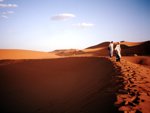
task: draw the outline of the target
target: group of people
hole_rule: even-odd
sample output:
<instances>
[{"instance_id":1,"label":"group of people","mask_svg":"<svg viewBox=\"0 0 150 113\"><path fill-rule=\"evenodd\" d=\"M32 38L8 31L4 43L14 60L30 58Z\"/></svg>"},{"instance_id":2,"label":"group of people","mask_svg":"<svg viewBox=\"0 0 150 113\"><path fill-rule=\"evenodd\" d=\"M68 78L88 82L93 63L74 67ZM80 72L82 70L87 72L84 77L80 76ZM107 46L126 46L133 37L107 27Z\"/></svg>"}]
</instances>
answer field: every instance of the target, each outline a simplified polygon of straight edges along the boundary
<instances>
[{"instance_id":1,"label":"group of people","mask_svg":"<svg viewBox=\"0 0 150 113\"><path fill-rule=\"evenodd\" d=\"M116 59L117 62L120 61L121 57L121 51L120 42L117 42L114 50L114 46L114 45L113 41L111 41L108 47L109 52L109 56L112 57L114 52L114 51L115 50Z\"/></svg>"}]
</instances>

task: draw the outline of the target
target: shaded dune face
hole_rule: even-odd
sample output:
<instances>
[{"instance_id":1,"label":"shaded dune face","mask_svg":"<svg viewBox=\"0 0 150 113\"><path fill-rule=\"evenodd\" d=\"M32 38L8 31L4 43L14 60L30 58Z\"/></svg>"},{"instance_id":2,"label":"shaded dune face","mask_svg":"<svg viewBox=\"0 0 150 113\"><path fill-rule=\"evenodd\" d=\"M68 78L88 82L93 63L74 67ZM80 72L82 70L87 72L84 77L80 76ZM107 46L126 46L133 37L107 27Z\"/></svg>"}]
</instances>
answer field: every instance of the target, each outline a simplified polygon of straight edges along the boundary
<instances>
[{"instance_id":1,"label":"shaded dune face","mask_svg":"<svg viewBox=\"0 0 150 113\"><path fill-rule=\"evenodd\" d=\"M127 42L123 41L122 43L121 41L121 54L124 56L132 56L136 54L137 55L150 55L150 41L140 42ZM109 42L103 42L103 43L93 46L89 47L82 51L84 51L84 54L92 54L94 56L108 56L109 54L108 48ZM116 45L116 42L114 42L114 49Z\"/></svg>"},{"instance_id":2,"label":"shaded dune face","mask_svg":"<svg viewBox=\"0 0 150 113\"><path fill-rule=\"evenodd\" d=\"M109 93L108 89L112 89L111 82L112 73L115 73L111 62L104 58L87 58L81 57L83 58L66 58L46 60L26 60L5 65L0 65L0 100L1 112L35 112L66 113L80 113L78 112L87 113L105 113L114 112L113 104L115 100L115 96L114 92Z\"/></svg>"},{"instance_id":3,"label":"shaded dune face","mask_svg":"<svg viewBox=\"0 0 150 113\"><path fill-rule=\"evenodd\" d=\"M138 56L134 57L136 56L132 57L131 56L129 57L124 57L124 59L136 64L137 64L150 67L150 56Z\"/></svg>"}]
</instances>

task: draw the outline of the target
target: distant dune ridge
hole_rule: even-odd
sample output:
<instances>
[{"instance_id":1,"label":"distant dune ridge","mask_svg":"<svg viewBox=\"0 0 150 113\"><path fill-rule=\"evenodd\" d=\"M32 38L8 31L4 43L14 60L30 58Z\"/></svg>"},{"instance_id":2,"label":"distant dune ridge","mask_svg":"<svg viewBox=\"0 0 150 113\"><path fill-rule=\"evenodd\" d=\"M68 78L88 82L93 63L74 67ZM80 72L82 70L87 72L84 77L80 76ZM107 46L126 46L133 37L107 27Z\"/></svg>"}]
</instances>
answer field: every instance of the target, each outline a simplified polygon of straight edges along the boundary
<instances>
[{"instance_id":1,"label":"distant dune ridge","mask_svg":"<svg viewBox=\"0 0 150 113\"><path fill-rule=\"evenodd\" d=\"M32 50L2 49L0 51L0 105L1 107L0 112L31 112L66 113L118 113L122 112L127 113L149 113L150 111L150 52L150 41L142 42L131 42L121 41L122 55L121 62L116 62L115 57L111 58L108 57L108 52L107 48L110 42L104 42L100 44L86 48L82 50L72 49L67 49L57 50L50 52L30 51Z\"/></svg>"},{"instance_id":2,"label":"distant dune ridge","mask_svg":"<svg viewBox=\"0 0 150 113\"><path fill-rule=\"evenodd\" d=\"M0 49L0 59L35 59L50 58L56 58L60 57L58 56L53 53L49 52L50 53L46 52L36 51L26 50L12 49Z\"/></svg>"},{"instance_id":3,"label":"distant dune ridge","mask_svg":"<svg viewBox=\"0 0 150 113\"><path fill-rule=\"evenodd\" d=\"M69 49L65 50L67 49L64 49L60 50L56 50L52 52L59 56L71 56L81 54L85 53L81 50L73 49Z\"/></svg>"},{"instance_id":4,"label":"distant dune ridge","mask_svg":"<svg viewBox=\"0 0 150 113\"><path fill-rule=\"evenodd\" d=\"M142 55L142 56L146 55L150 55L150 48L149 50L150 46L150 41L142 42L131 42L121 41L122 55L128 56L132 56L136 54L137 55ZM109 42L105 42L94 46L89 47L84 50L85 52L85 54L91 54L95 56L95 55L98 56L106 56L108 55L108 51L107 48L109 44ZM115 47L115 44L114 45Z\"/></svg>"},{"instance_id":5,"label":"distant dune ridge","mask_svg":"<svg viewBox=\"0 0 150 113\"><path fill-rule=\"evenodd\" d=\"M72 49L67 49L57 50L50 52L44 52L36 51L24 50L4 49L0 49L0 59L31 59L48 58L58 58L60 56L72 56L76 55L83 56L108 56L108 52L107 48L109 44L109 42L104 42L97 45L92 46L82 50ZM122 55L125 56L129 56L140 55L138 56L150 55L150 41L142 42L131 42L121 41Z\"/></svg>"}]
</instances>

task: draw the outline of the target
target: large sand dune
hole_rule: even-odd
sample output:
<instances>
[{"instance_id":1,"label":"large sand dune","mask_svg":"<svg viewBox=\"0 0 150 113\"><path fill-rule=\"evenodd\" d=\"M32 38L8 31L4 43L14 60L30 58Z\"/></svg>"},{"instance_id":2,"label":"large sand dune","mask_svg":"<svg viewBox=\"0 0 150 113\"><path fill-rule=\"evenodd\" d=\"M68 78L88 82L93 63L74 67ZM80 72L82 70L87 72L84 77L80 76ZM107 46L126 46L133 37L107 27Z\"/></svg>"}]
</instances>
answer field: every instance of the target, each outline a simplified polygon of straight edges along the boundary
<instances>
[{"instance_id":1,"label":"large sand dune","mask_svg":"<svg viewBox=\"0 0 150 113\"><path fill-rule=\"evenodd\" d=\"M57 50L49 52L42 52L38 51L24 50L6 49L0 49L0 59L39 59L52 58L56 58L72 56L108 56L108 49L109 42L105 42L98 44L99 45L92 46L82 50L72 49L67 49ZM122 43L121 41L121 47L122 51L121 52L123 56L132 56L136 55L141 56L146 56L150 55L150 41L142 42L127 42L123 41ZM114 48L116 43L116 41L114 44Z\"/></svg>"},{"instance_id":2,"label":"large sand dune","mask_svg":"<svg viewBox=\"0 0 150 113\"><path fill-rule=\"evenodd\" d=\"M89 57L75 58L66 58L46 60L23 60L11 61L7 60L3 61L0 67L0 96L0 100L1 112L38 112L61 113L111 113L115 112L114 104L116 95L114 91L115 87L112 84L112 76L115 72L112 63L108 59L104 58Z\"/></svg>"},{"instance_id":3,"label":"large sand dune","mask_svg":"<svg viewBox=\"0 0 150 113\"><path fill-rule=\"evenodd\" d=\"M120 62L116 62L115 57L108 59L108 52L107 48L109 43L105 42L82 50L71 49L67 50L58 50L51 52L44 52L25 50L0 50L0 105L1 107L0 112L38 112L61 113L116 113L120 112L131 113L149 113L150 99L150 57L147 55L150 55L150 41L144 42L126 42L122 41L121 44L122 52L121 50L123 56Z\"/></svg>"}]
</instances>

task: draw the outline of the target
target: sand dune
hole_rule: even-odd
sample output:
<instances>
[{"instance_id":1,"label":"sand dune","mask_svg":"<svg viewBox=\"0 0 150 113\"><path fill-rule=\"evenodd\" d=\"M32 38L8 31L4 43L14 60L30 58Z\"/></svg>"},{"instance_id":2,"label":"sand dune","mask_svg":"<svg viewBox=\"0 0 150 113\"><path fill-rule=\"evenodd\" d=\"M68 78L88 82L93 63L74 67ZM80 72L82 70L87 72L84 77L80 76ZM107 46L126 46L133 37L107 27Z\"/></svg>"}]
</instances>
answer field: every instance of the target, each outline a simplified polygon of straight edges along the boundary
<instances>
[{"instance_id":1,"label":"sand dune","mask_svg":"<svg viewBox=\"0 0 150 113\"><path fill-rule=\"evenodd\" d=\"M126 60L136 64L142 65L150 67L150 56L127 56L129 57L126 56L122 57Z\"/></svg>"},{"instance_id":2,"label":"sand dune","mask_svg":"<svg viewBox=\"0 0 150 113\"><path fill-rule=\"evenodd\" d=\"M123 56L129 56L140 55L144 56L142 55L150 55L150 48L149 50L150 46L150 41L142 42L127 42L123 41L122 43L121 41L121 46L122 50L121 52ZM110 42L104 42L102 43L101 43L97 45L89 47L83 50L84 51L84 55L88 55L89 54L95 56L108 56L108 48L107 50L109 43ZM114 42L114 47L116 43L117 42Z\"/></svg>"},{"instance_id":3,"label":"sand dune","mask_svg":"<svg viewBox=\"0 0 150 113\"><path fill-rule=\"evenodd\" d=\"M132 42L122 41L121 44L132 47L133 46L137 46L143 43L144 42Z\"/></svg>"},{"instance_id":4,"label":"sand dune","mask_svg":"<svg viewBox=\"0 0 150 113\"><path fill-rule=\"evenodd\" d=\"M0 100L1 112L36 112L65 113L80 113L78 112L87 113L109 113L115 112L114 101L115 103L115 87L111 85L112 83L112 75L115 71L111 62L105 58L87 57L76 57L72 58L67 58L40 60L18 60L14 63L8 63L8 60L5 65L0 65L0 73L1 77L0 82Z\"/></svg>"},{"instance_id":5,"label":"sand dune","mask_svg":"<svg viewBox=\"0 0 150 113\"><path fill-rule=\"evenodd\" d=\"M24 50L9 49L0 49L0 59L35 59L50 58L58 58L58 56L51 52L42 52L38 51Z\"/></svg>"},{"instance_id":6,"label":"sand dune","mask_svg":"<svg viewBox=\"0 0 150 113\"><path fill-rule=\"evenodd\" d=\"M47 59L40 59L30 60L26 59L22 60L1 60L0 65L0 73L1 77L0 82L0 100L1 112L37 112L70 113L80 113L78 112L87 113L108 113L129 112L149 113L150 97L150 69L144 66L137 64L133 61L127 61L133 58L123 57L121 62L115 62L115 58L110 59L102 57L67 57L69 58Z\"/></svg>"},{"instance_id":7,"label":"sand dune","mask_svg":"<svg viewBox=\"0 0 150 113\"><path fill-rule=\"evenodd\" d=\"M52 58L56 58L72 56L108 56L108 49L109 42L104 42L97 45L93 46L92 46L82 50L71 49L67 49L57 50L50 52L42 52L38 51L24 50L13 50L1 49L0 52L0 59L39 59ZM145 56L150 55L150 41L142 42L123 42L125 41L121 42L121 46L122 50L121 52L123 56L133 56L135 55L142 56L140 55ZM115 43L114 41L114 45L115 47Z\"/></svg>"},{"instance_id":8,"label":"sand dune","mask_svg":"<svg viewBox=\"0 0 150 113\"><path fill-rule=\"evenodd\" d=\"M120 87L117 94L117 100L115 103L116 106L118 106L118 110L121 111L129 113L149 113L150 111L150 76L150 68L130 62L124 59L122 59L121 63L118 62L117 64L114 59L110 59L114 62L117 71L118 71L118 79L122 80L122 83L120 83Z\"/></svg>"},{"instance_id":9,"label":"sand dune","mask_svg":"<svg viewBox=\"0 0 150 113\"><path fill-rule=\"evenodd\" d=\"M150 55L150 48L149 50L150 46L150 41L145 41L147 42L142 42L138 45L131 46L125 45L121 45L122 47L122 55L127 56L134 56L135 55L142 56L147 55L145 56Z\"/></svg>"},{"instance_id":10,"label":"sand dune","mask_svg":"<svg viewBox=\"0 0 150 113\"><path fill-rule=\"evenodd\" d=\"M116 113L120 112L129 113L149 113L150 111L149 107L150 103L150 56L149 58L150 53L149 46L150 41L138 43L130 42L121 42L122 53L123 57L122 56L121 62L115 62L115 57L108 59L108 52L107 48L109 43L105 42L82 50L77 50L73 49L67 50L61 50L50 52L44 52L24 50L0 50L0 105L1 107L0 112L39 112L62 113ZM148 55L146 56L137 56L139 55Z\"/></svg>"}]
</instances>

